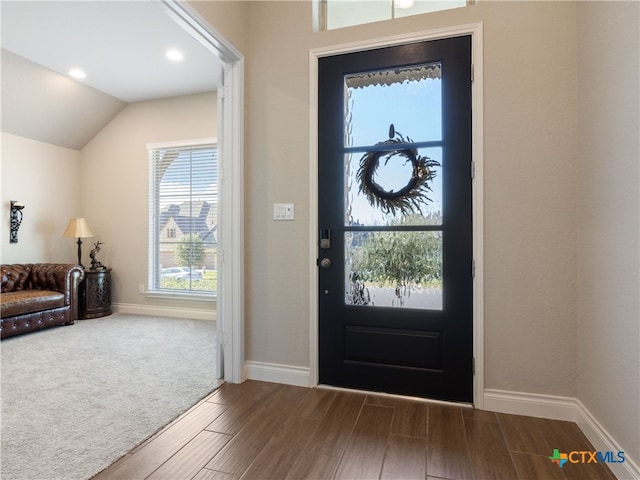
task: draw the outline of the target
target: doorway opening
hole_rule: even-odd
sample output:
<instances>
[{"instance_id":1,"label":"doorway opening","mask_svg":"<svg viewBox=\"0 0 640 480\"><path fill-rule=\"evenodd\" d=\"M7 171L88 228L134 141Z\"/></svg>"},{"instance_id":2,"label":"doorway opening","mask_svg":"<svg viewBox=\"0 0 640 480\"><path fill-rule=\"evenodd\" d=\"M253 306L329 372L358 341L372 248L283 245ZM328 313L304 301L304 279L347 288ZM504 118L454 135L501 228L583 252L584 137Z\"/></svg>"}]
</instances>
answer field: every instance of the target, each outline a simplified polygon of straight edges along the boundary
<instances>
[{"instance_id":1,"label":"doorway opening","mask_svg":"<svg viewBox=\"0 0 640 480\"><path fill-rule=\"evenodd\" d=\"M203 44L224 63L220 75L220 84L218 90L218 156L221 173L218 182L220 199L218 249L217 336L218 340L217 367L220 377L228 382L239 384L242 380L242 364L244 356L243 328L244 318L243 277L244 248L235 248L243 245L244 232L243 221L243 100L244 62L242 54L221 35L216 31L194 10L184 3L173 0L163 1L173 19L192 36Z\"/></svg>"}]
</instances>

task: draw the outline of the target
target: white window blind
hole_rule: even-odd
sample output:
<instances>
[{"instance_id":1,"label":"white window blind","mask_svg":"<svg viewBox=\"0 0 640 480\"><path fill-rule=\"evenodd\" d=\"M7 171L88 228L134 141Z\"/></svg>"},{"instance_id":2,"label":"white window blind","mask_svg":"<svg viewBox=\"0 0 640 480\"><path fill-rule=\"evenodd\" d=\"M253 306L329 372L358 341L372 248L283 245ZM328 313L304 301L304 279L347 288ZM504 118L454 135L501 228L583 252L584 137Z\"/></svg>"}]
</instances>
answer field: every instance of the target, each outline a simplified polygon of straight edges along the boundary
<instances>
[{"instance_id":1,"label":"white window blind","mask_svg":"<svg viewBox=\"0 0 640 480\"><path fill-rule=\"evenodd\" d=\"M178 145L164 144L148 145L149 161L149 291L153 294L204 296L214 297L217 289L218 167L217 146L214 140L203 142L182 143Z\"/></svg>"}]
</instances>

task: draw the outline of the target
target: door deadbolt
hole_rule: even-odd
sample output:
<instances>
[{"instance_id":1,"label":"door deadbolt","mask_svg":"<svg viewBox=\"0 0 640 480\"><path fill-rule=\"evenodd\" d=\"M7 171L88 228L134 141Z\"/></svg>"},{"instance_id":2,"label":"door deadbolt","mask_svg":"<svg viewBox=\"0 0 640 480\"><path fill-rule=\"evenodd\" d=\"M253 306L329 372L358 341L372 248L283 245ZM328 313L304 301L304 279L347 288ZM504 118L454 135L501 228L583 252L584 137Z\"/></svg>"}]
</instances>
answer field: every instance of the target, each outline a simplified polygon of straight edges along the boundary
<instances>
[{"instance_id":1,"label":"door deadbolt","mask_svg":"<svg viewBox=\"0 0 640 480\"><path fill-rule=\"evenodd\" d=\"M329 249L331 246L330 233L330 229L326 228L322 228L320 231L320 248L323 249Z\"/></svg>"},{"instance_id":2,"label":"door deadbolt","mask_svg":"<svg viewBox=\"0 0 640 480\"><path fill-rule=\"evenodd\" d=\"M331 261L330 259L325 257L319 260L318 265L323 268L329 268L331 265Z\"/></svg>"}]
</instances>

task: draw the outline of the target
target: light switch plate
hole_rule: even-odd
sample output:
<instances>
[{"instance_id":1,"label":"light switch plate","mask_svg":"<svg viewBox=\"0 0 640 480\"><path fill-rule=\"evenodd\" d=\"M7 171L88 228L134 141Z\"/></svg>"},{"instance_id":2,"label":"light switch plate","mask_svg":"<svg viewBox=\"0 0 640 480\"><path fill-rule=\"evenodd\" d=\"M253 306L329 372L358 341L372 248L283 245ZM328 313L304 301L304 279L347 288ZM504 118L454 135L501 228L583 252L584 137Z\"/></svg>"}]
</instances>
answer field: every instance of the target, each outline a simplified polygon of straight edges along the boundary
<instances>
[{"instance_id":1,"label":"light switch plate","mask_svg":"<svg viewBox=\"0 0 640 480\"><path fill-rule=\"evenodd\" d=\"M294 220L294 204L274 204L273 213L273 219L277 221L290 221Z\"/></svg>"}]
</instances>

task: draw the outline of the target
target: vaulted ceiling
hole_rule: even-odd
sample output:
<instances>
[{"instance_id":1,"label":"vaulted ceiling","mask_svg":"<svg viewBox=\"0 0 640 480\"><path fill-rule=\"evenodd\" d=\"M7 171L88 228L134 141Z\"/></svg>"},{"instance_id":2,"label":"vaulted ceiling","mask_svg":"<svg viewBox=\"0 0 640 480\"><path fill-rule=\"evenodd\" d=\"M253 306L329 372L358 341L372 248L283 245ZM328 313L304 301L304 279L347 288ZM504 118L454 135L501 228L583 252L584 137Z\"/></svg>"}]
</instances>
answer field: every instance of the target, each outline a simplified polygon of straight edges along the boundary
<instances>
[{"instance_id":1,"label":"vaulted ceiling","mask_svg":"<svg viewBox=\"0 0 640 480\"><path fill-rule=\"evenodd\" d=\"M2 131L69 148L80 149L92 138L128 103L212 91L217 88L219 59L173 20L161 1L1 1L0 5L2 29ZM77 80L69 77L71 68L80 68L87 73L85 79ZM183 61L172 61L164 55L170 49L180 50Z\"/></svg>"}]
</instances>

